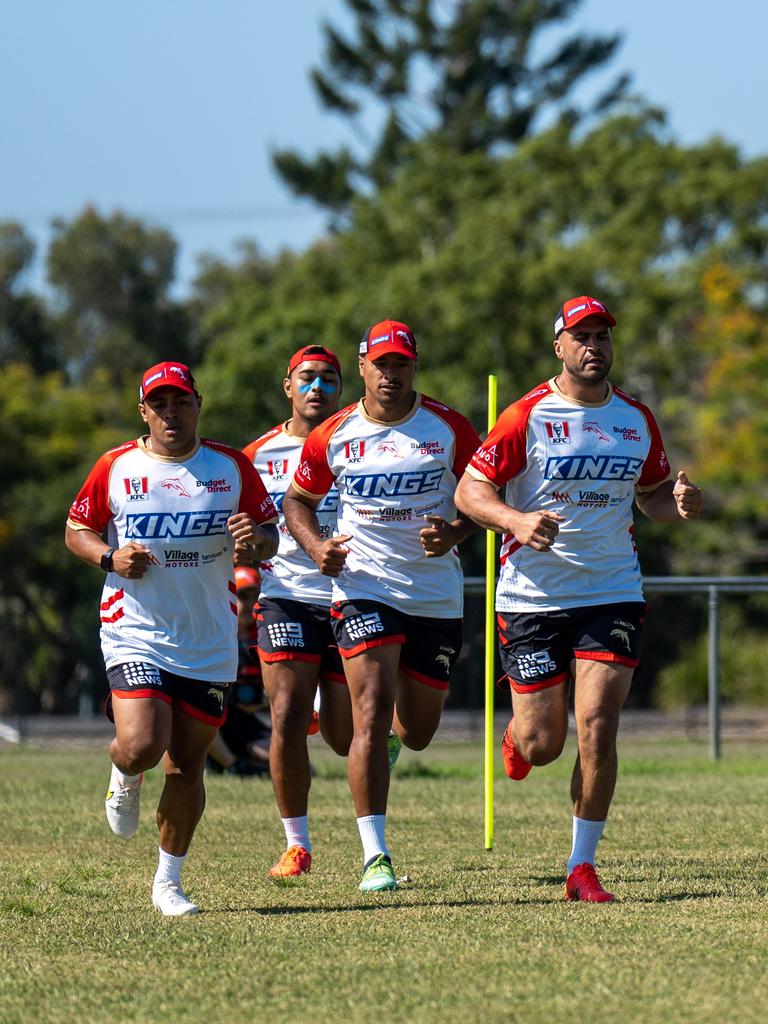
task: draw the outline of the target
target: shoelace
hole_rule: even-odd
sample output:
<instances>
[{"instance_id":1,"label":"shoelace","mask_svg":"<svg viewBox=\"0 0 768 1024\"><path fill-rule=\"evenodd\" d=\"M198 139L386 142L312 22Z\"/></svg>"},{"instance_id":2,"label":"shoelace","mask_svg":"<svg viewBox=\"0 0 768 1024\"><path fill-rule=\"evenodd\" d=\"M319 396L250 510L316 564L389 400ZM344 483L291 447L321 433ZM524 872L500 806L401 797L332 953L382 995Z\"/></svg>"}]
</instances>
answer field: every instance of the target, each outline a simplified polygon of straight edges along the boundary
<instances>
[{"instance_id":1,"label":"shoelace","mask_svg":"<svg viewBox=\"0 0 768 1024\"><path fill-rule=\"evenodd\" d=\"M110 802L115 810L121 811L123 810L132 811L140 794L140 786L137 784L133 786L117 788L113 792Z\"/></svg>"},{"instance_id":2,"label":"shoelace","mask_svg":"<svg viewBox=\"0 0 768 1024\"><path fill-rule=\"evenodd\" d=\"M164 882L155 884L156 895L164 897L173 904L177 905L190 903L180 886L172 882Z\"/></svg>"}]
</instances>

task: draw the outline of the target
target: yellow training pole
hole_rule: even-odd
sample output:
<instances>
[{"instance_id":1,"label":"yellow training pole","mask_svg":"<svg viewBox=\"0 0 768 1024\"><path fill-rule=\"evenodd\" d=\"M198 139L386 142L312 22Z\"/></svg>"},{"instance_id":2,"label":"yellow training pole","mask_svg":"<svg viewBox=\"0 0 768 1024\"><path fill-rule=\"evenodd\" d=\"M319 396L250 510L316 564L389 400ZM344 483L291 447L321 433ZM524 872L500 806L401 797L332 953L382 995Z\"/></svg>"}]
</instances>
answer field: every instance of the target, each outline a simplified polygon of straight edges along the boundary
<instances>
[{"instance_id":1,"label":"yellow training pole","mask_svg":"<svg viewBox=\"0 0 768 1024\"><path fill-rule=\"evenodd\" d=\"M493 796L494 772L494 738L493 734L494 714L495 636L495 582L496 536L494 532L489 530L486 534L486 577L485 596L486 602L485 641L485 731L484 770L485 784L485 850L493 849L494 825ZM497 379L495 375L488 375L488 431L492 429L496 421L497 397Z\"/></svg>"}]
</instances>

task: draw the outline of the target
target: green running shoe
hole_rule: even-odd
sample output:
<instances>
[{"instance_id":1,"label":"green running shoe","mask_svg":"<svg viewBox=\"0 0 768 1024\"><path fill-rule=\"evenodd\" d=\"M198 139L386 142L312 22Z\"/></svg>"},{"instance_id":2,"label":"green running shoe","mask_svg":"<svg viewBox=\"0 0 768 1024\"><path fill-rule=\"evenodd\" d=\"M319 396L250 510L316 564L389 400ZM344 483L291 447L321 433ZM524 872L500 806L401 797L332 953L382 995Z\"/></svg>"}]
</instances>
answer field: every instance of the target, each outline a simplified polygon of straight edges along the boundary
<instances>
[{"instance_id":1,"label":"green running shoe","mask_svg":"<svg viewBox=\"0 0 768 1024\"><path fill-rule=\"evenodd\" d=\"M390 771L394 768L400 754L402 745L399 737L394 732L390 732L387 743L389 767Z\"/></svg>"},{"instance_id":2,"label":"green running shoe","mask_svg":"<svg viewBox=\"0 0 768 1024\"><path fill-rule=\"evenodd\" d=\"M397 883L389 856L381 854L371 860L364 868L362 879L359 886L361 892L375 892L387 890L393 890L397 888Z\"/></svg>"}]
</instances>

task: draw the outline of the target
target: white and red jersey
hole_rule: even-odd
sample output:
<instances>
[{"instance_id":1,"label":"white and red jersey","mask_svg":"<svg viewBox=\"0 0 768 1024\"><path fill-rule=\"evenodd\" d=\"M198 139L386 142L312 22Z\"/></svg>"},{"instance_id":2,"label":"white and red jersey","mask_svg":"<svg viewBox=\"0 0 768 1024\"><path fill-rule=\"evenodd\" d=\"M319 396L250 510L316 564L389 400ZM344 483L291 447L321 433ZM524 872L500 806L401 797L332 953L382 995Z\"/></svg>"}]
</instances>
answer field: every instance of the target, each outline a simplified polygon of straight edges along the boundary
<instances>
[{"instance_id":1,"label":"white and red jersey","mask_svg":"<svg viewBox=\"0 0 768 1024\"><path fill-rule=\"evenodd\" d=\"M144 661L184 677L216 682L233 682L238 671L237 618L232 558L234 543L227 529L227 519L236 512L248 512L257 524L276 523L277 513L257 473L242 452L209 440L199 441L193 451L179 458L163 457L150 452L143 438L122 445L104 454L95 464L69 511L69 527L107 533L107 543L116 549L133 540L152 550L152 562L142 579L126 579L114 573L107 574L100 605L102 650L107 668L131 660Z\"/></svg>"},{"instance_id":2,"label":"white and red jersey","mask_svg":"<svg viewBox=\"0 0 768 1024\"><path fill-rule=\"evenodd\" d=\"M636 492L653 491L671 475L658 426L649 408L610 384L607 397L602 403L588 404L566 397L550 379L504 410L485 442L473 456L466 471L474 477L505 488L504 501L518 511L552 510L563 516L556 542L547 553L523 545L512 535L503 536L500 555L501 568L496 598L496 610L508 612L545 611L642 599L642 583L633 532L632 504Z\"/></svg>"},{"instance_id":3,"label":"white and red jersey","mask_svg":"<svg viewBox=\"0 0 768 1024\"><path fill-rule=\"evenodd\" d=\"M280 539L279 550L274 557L260 566L262 583L261 596L327 605L331 603L331 578L322 574L313 560L306 554L287 529L282 512L283 498L298 466L305 438L289 433L285 423L275 427L245 447L244 452L256 468L280 515L279 527ZM336 526L339 497L337 489L333 486L322 500L317 510L321 536L325 539L332 536Z\"/></svg>"},{"instance_id":4,"label":"white and red jersey","mask_svg":"<svg viewBox=\"0 0 768 1024\"><path fill-rule=\"evenodd\" d=\"M418 537L428 515L439 516L451 523L457 515L454 499L455 485L480 440L466 417L424 395L417 395L414 406L405 418L397 422L381 422L368 417L361 401L340 411L311 432L304 445L301 461L292 481L295 489L311 498L321 498L336 483L339 493L338 533L351 535L345 568L333 584L333 601L366 599L381 602L410 615L443 618L461 617L463 602L463 579L458 554L455 550L439 558L427 558Z\"/></svg>"}]
</instances>

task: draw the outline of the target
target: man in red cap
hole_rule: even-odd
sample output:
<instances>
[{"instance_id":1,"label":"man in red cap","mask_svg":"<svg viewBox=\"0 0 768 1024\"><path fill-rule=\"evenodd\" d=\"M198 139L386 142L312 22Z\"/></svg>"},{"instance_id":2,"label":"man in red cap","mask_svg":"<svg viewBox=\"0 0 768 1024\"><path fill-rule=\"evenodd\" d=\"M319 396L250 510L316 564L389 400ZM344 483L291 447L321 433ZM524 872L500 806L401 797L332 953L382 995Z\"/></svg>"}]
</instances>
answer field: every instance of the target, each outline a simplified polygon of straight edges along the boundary
<instances>
[{"instance_id":1,"label":"man in red cap","mask_svg":"<svg viewBox=\"0 0 768 1024\"><path fill-rule=\"evenodd\" d=\"M68 550L106 573L100 608L102 648L110 686L110 702L116 733L109 750L113 765L105 806L109 825L119 837L128 839L137 831L142 774L163 759L166 778L157 813L160 836L159 864L153 881L152 904L166 916L181 916L198 912L181 887L180 873L204 803L203 769L207 750L224 718L225 694L236 676L238 657L233 555L240 561L267 558L277 549L276 510L257 473L243 453L196 435L201 399L189 368L178 362L163 362L147 370L141 381L139 412L149 432L100 456L70 508L65 538Z\"/></svg>"},{"instance_id":2,"label":"man in red cap","mask_svg":"<svg viewBox=\"0 0 768 1024\"><path fill-rule=\"evenodd\" d=\"M615 898L600 885L594 866L597 846L606 822L617 774L616 739L620 713L638 663L640 633L646 608L633 533L632 502L654 521L668 523L699 518L702 492L681 471L673 482L658 426L649 408L609 383L615 321L603 302L586 295L566 300L555 319L554 351L561 364L559 373L507 408L470 462L456 492L456 506L482 526L503 534L496 604L503 667L511 684L513 714L501 744L508 777L523 780L534 765L546 765L561 754L568 729L568 684L573 681L578 751L572 779L573 839L567 867L566 898L605 903Z\"/></svg>"},{"instance_id":3,"label":"man in red cap","mask_svg":"<svg viewBox=\"0 0 768 1024\"><path fill-rule=\"evenodd\" d=\"M279 525L280 541L278 553L261 567L262 585L257 609L258 653L271 708L270 772L285 835L286 848L268 873L275 879L297 877L311 870L312 850L308 819L308 803L311 775L307 744L308 732L317 731L317 712L313 713L316 691L320 692L319 726L327 743L339 754L346 757L352 734L349 692L330 623L331 583L295 541L282 518ZM339 361L333 352L320 344L301 347L290 359L282 387L291 407L291 416L245 447L244 451L259 473L278 510L282 508L283 496L299 462L304 442L312 430L337 411L342 385ZM322 536L331 538L336 524L338 493L334 488L326 495L317 512Z\"/></svg>"},{"instance_id":4,"label":"man in red cap","mask_svg":"<svg viewBox=\"0 0 768 1024\"><path fill-rule=\"evenodd\" d=\"M331 417L310 433L283 505L288 528L325 576L333 577L332 619L347 678L353 711L354 735L349 753L348 773L363 850L362 892L394 889L397 885L385 837L385 822L392 752L388 738L391 727L403 744L415 750L426 747L437 729L448 688L450 671L461 649L463 580L456 546L476 528L457 513L453 500L455 486L479 440L474 429L462 415L414 390L417 352L415 339L408 325L387 319L366 330L359 348L359 371L366 389L362 399ZM338 536L326 536L319 525L318 509L335 482L339 491Z\"/></svg>"}]
</instances>

